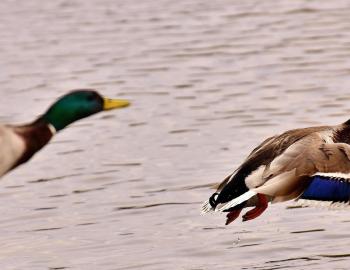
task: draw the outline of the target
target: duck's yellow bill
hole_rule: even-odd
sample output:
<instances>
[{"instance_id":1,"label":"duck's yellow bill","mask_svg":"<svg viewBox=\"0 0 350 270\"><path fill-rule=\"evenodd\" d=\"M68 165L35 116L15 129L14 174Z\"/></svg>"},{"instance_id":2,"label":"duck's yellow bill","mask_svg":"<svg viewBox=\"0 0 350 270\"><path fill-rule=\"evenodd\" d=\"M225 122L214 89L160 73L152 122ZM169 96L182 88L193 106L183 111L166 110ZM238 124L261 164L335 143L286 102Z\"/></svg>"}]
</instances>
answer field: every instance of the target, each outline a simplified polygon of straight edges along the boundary
<instances>
[{"instance_id":1,"label":"duck's yellow bill","mask_svg":"<svg viewBox=\"0 0 350 270\"><path fill-rule=\"evenodd\" d=\"M120 99L115 99L103 98L104 100L103 106L103 110L111 110L113 109L126 107L130 105L130 102L126 100Z\"/></svg>"}]
</instances>

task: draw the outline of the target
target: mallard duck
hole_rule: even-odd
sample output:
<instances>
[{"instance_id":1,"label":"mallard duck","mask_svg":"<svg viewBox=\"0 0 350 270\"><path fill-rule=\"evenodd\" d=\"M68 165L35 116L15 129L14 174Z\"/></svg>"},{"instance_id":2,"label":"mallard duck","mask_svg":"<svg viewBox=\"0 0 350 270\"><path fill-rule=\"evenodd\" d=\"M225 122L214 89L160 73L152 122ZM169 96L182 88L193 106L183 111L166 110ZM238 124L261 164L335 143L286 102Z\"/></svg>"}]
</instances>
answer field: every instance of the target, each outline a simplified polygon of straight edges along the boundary
<instances>
[{"instance_id":1,"label":"mallard duck","mask_svg":"<svg viewBox=\"0 0 350 270\"><path fill-rule=\"evenodd\" d=\"M217 190L202 206L202 212L206 213L212 211L227 212L226 225L238 218L243 208L255 207L243 215L243 221L251 220L261 215L267 208L269 202L280 202L295 199L302 199L308 201L320 201L327 202L331 205L336 204L349 205L350 191L350 120L342 124L334 126L325 126L313 127L291 130L276 136L268 138L252 151L243 163L231 174L216 186Z\"/></svg>"},{"instance_id":2,"label":"mallard duck","mask_svg":"<svg viewBox=\"0 0 350 270\"><path fill-rule=\"evenodd\" d=\"M104 110L108 110L125 107L130 103L126 100L105 98L93 90L75 90L61 97L41 116L33 122L29 124L16 126L12 125L0 125L0 176L2 176L19 165L27 161L38 151L49 142L55 133L63 129L70 124L76 121Z\"/></svg>"}]
</instances>

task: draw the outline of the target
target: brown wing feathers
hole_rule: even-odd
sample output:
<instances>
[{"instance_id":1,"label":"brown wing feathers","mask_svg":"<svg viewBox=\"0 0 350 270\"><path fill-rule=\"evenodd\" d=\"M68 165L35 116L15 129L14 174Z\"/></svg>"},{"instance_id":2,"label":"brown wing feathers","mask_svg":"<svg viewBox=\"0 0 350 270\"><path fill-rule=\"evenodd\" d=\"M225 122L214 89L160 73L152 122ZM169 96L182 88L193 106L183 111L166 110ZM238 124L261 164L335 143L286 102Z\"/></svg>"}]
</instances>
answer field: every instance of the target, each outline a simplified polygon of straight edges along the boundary
<instances>
[{"instance_id":1,"label":"brown wing feathers","mask_svg":"<svg viewBox=\"0 0 350 270\"><path fill-rule=\"evenodd\" d=\"M219 185L217 191L211 198L210 204L214 209L218 203L226 203L219 211L225 211L231 209L240 209L244 207L244 201L254 198L254 194L264 194L274 201L283 201L296 198L307 188L313 176L318 173L350 173L350 120L346 123L338 126L323 126L292 130L286 132L280 135L268 138L255 148L239 168Z\"/></svg>"}]
</instances>

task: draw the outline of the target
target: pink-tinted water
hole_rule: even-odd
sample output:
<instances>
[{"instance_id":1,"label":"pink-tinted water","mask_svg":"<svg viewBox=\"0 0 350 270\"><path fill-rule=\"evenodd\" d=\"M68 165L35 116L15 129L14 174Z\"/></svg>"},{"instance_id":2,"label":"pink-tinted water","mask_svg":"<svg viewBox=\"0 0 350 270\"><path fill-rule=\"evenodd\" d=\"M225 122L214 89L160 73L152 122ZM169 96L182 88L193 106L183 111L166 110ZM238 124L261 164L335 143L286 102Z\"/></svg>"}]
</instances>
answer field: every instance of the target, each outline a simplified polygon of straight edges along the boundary
<instances>
[{"instance_id":1,"label":"pink-tinted water","mask_svg":"<svg viewBox=\"0 0 350 270\"><path fill-rule=\"evenodd\" d=\"M100 114L76 123L56 136L52 143L37 155L31 162L2 178L0 190L0 269L91 269L95 270L130 269L184 269L188 270L219 269L348 269L350 236L349 230L350 212L307 208L290 208L294 202L274 205L260 218L246 223L236 222L225 228L225 216L200 216L200 205L212 192L209 185L222 179L235 168L258 143L266 137L292 128L323 124L337 124L350 118L350 2L345 0L323 1L304 0L184 1L158 0L129 1L115 0L87 1L21 1L5 0L0 2L0 65L1 99L0 122L18 123L30 121L40 114L60 95L70 89L86 87L96 88L107 96L132 99L133 106L128 109Z\"/></svg>"}]
</instances>

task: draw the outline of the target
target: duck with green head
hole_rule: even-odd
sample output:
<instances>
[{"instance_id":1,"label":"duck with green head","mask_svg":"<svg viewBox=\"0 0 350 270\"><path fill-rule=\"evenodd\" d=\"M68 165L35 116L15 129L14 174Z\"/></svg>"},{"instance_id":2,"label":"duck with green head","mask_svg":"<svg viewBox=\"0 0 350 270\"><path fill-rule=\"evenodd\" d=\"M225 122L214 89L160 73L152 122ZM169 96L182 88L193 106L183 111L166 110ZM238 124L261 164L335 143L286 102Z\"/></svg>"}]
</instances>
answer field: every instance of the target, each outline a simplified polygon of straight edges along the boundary
<instances>
[{"instance_id":1,"label":"duck with green head","mask_svg":"<svg viewBox=\"0 0 350 270\"><path fill-rule=\"evenodd\" d=\"M85 90L75 90L63 96L54 103L45 113L30 124L16 126L10 125L0 125L0 177L17 166L27 161L38 151L49 142L55 133L63 129L70 124L78 120L105 110L110 110L125 107L129 105L128 100L116 99L112 99L104 98L94 90L87 89Z\"/></svg>"}]
</instances>

